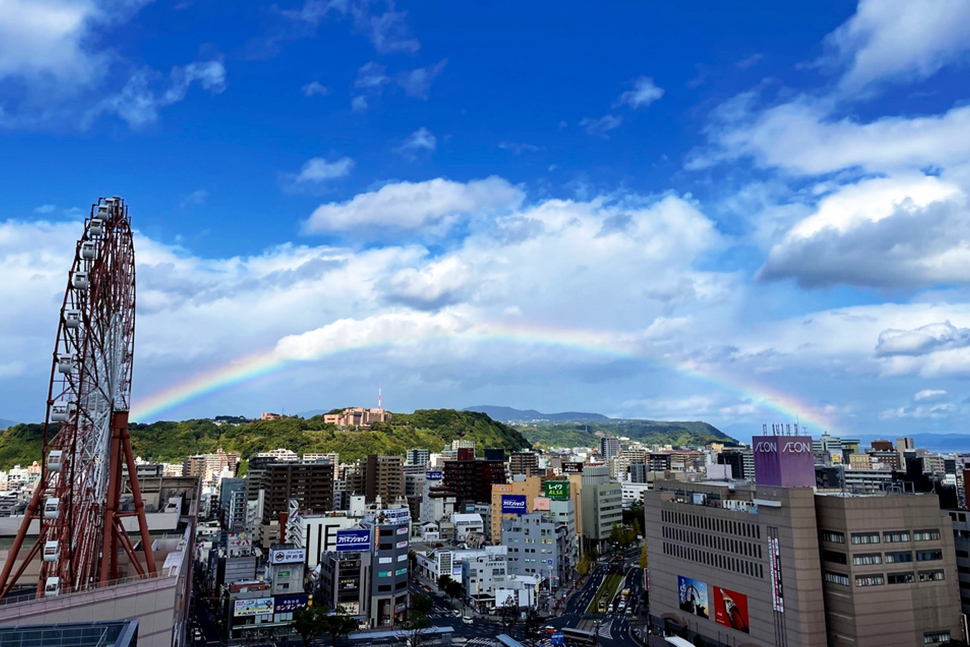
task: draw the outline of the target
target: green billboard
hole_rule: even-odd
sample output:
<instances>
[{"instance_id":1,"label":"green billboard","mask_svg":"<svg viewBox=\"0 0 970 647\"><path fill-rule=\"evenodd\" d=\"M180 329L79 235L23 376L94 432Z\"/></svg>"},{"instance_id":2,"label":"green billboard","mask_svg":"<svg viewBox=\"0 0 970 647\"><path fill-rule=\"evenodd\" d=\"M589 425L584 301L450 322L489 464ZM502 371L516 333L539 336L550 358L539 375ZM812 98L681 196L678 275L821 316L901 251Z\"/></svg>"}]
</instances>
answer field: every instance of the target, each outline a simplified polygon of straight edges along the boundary
<instances>
[{"instance_id":1,"label":"green billboard","mask_svg":"<svg viewBox=\"0 0 970 647\"><path fill-rule=\"evenodd\" d=\"M567 481L547 481L545 484L545 497L552 499L564 500L570 498L570 483Z\"/></svg>"}]
</instances>

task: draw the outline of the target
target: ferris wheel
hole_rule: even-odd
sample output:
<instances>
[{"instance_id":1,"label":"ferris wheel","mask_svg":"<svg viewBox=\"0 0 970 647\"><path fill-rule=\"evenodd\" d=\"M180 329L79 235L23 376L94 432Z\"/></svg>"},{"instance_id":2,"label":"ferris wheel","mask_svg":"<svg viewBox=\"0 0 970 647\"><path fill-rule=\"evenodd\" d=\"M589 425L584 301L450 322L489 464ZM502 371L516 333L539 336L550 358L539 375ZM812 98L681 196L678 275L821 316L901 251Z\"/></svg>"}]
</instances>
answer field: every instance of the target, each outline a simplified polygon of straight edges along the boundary
<instances>
[{"instance_id":1,"label":"ferris wheel","mask_svg":"<svg viewBox=\"0 0 970 647\"><path fill-rule=\"evenodd\" d=\"M75 251L62 305L50 376L41 474L17 536L0 575L0 598L7 596L39 553L42 558L36 595L47 596L82 590L120 576L119 547L124 551L134 572L147 577L156 572L128 431L128 417L133 357L135 310L135 270L133 241L127 205L118 197L101 198L93 207ZM144 561L139 558L122 520L136 516ZM39 521L39 536L34 546L21 557L21 548L34 520ZM127 480L134 503L134 510L120 510L122 487Z\"/></svg>"}]
</instances>

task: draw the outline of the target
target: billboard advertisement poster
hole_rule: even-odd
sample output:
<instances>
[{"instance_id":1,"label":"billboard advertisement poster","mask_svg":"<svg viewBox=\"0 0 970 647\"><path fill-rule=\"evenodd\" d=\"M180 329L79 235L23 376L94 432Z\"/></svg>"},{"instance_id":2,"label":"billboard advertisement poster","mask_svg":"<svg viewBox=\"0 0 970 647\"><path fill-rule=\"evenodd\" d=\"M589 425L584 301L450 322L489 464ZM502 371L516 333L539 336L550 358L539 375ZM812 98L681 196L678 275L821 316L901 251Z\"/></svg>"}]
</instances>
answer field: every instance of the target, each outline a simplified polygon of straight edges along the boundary
<instances>
[{"instance_id":1,"label":"billboard advertisement poster","mask_svg":"<svg viewBox=\"0 0 970 647\"><path fill-rule=\"evenodd\" d=\"M533 511L550 511L550 499L545 497L540 496L533 499Z\"/></svg>"},{"instance_id":2,"label":"billboard advertisement poster","mask_svg":"<svg viewBox=\"0 0 970 647\"><path fill-rule=\"evenodd\" d=\"M289 613L307 607L309 596L306 594L295 594L291 595L276 596L274 608L275 613Z\"/></svg>"},{"instance_id":3,"label":"billboard advertisement poster","mask_svg":"<svg viewBox=\"0 0 970 647\"><path fill-rule=\"evenodd\" d=\"M678 576L678 591L679 605L680 609L684 611L705 619L709 617L708 593L707 584L703 582L682 576Z\"/></svg>"},{"instance_id":4,"label":"billboard advertisement poster","mask_svg":"<svg viewBox=\"0 0 970 647\"><path fill-rule=\"evenodd\" d=\"M511 492L512 488L510 484L501 484L492 484L492 493L499 492Z\"/></svg>"},{"instance_id":5,"label":"billboard advertisement poster","mask_svg":"<svg viewBox=\"0 0 970 647\"><path fill-rule=\"evenodd\" d=\"M749 625L747 595L716 586L712 586L713 599L712 604L714 611L714 618L717 623L745 633L749 633Z\"/></svg>"},{"instance_id":6,"label":"billboard advertisement poster","mask_svg":"<svg viewBox=\"0 0 970 647\"><path fill-rule=\"evenodd\" d=\"M770 572L772 587L772 597L773 609L778 612L783 613L784 607L780 561L779 543L777 537L768 537L769 547Z\"/></svg>"},{"instance_id":7,"label":"billboard advertisement poster","mask_svg":"<svg viewBox=\"0 0 970 647\"><path fill-rule=\"evenodd\" d=\"M403 508L397 508L377 510L375 515L378 523L387 524L396 524L410 522L410 513L409 508L405 507Z\"/></svg>"},{"instance_id":8,"label":"billboard advertisement poster","mask_svg":"<svg viewBox=\"0 0 970 647\"><path fill-rule=\"evenodd\" d=\"M441 481L443 478L443 471L426 471L426 480L433 481Z\"/></svg>"},{"instance_id":9,"label":"billboard advertisement poster","mask_svg":"<svg viewBox=\"0 0 970 647\"><path fill-rule=\"evenodd\" d=\"M297 549L274 549L270 551L270 564L302 563L306 561L306 549L301 548Z\"/></svg>"},{"instance_id":10,"label":"billboard advertisement poster","mask_svg":"<svg viewBox=\"0 0 970 647\"><path fill-rule=\"evenodd\" d=\"M581 473L583 470L583 462L564 462L562 465L562 469L564 473Z\"/></svg>"},{"instance_id":11,"label":"billboard advertisement poster","mask_svg":"<svg viewBox=\"0 0 970 647\"><path fill-rule=\"evenodd\" d=\"M551 499L562 500L569 499L570 495L570 483L567 481L547 481L545 484L545 496Z\"/></svg>"},{"instance_id":12,"label":"billboard advertisement poster","mask_svg":"<svg viewBox=\"0 0 970 647\"><path fill-rule=\"evenodd\" d=\"M503 514L527 514L526 495L502 495L501 500L501 508Z\"/></svg>"},{"instance_id":13,"label":"billboard advertisement poster","mask_svg":"<svg viewBox=\"0 0 970 647\"><path fill-rule=\"evenodd\" d=\"M234 617L247 617L272 614L274 611L274 598L271 597L267 598L260 598L235 600L234 605Z\"/></svg>"},{"instance_id":14,"label":"billboard advertisement poster","mask_svg":"<svg viewBox=\"0 0 970 647\"><path fill-rule=\"evenodd\" d=\"M336 550L339 552L348 551L362 551L368 549L370 542L370 531L367 529L355 529L353 530L341 530L337 532Z\"/></svg>"}]
</instances>

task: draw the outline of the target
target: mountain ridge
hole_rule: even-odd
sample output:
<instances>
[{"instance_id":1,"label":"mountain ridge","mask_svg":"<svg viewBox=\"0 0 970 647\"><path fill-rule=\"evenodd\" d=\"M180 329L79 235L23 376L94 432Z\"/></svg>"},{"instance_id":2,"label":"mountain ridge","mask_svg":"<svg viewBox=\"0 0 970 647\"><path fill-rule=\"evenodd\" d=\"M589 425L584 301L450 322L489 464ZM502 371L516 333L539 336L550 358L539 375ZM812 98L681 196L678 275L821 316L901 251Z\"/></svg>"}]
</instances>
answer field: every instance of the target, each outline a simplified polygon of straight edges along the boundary
<instances>
[{"instance_id":1,"label":"mountain ridge","mask_svg":"<svg viewBox=\"0 0 970 647\"><path fill-rule=\"evenodd\" d=\"M543 413L533 409L523 410L497 405L478 405L461 409L467 411L484 413L494 420L512 422L529 422L543 420L554 422L564 422L588 420L608 420L609 418L603 414L586 412L575 412Z\"/></svg>"}]
</instances>

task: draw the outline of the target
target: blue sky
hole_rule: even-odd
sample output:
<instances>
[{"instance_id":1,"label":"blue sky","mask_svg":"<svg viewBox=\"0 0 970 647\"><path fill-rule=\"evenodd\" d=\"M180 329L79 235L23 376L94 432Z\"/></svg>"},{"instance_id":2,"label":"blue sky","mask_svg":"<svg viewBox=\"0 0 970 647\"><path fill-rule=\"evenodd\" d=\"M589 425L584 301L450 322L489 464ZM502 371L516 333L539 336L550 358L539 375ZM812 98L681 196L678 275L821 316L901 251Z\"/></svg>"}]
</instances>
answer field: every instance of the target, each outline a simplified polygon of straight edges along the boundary
<instances>
[{"instance_id":1,"label":"blue sky","mask_svg":"<svg viewBox=\"0 0 970 647\"><path fill-rule=\"evenodd\" d=\"M173 418L370 404L380 382L391 410L490 403L544 410L583 409L621 416L706 420L741 435L793 417L849 435L961 431L969 411L970 319L966 286L970 274L968 53L970 10L959 1L780 4L747 8L707 3L472 3L306 0L271 3L120 0L15 0L0 8L0 166L6 182L0 217L0 264L8 278L0 296L10 306L0 320L0 418L39 420L64 277L84 213L100 194L126 197L138 232L139 314L134 400L145 399L252 355L273 356L289 368L184 401L156 415Z\"/></svg>"}]
</instances>

